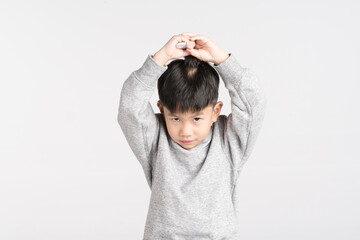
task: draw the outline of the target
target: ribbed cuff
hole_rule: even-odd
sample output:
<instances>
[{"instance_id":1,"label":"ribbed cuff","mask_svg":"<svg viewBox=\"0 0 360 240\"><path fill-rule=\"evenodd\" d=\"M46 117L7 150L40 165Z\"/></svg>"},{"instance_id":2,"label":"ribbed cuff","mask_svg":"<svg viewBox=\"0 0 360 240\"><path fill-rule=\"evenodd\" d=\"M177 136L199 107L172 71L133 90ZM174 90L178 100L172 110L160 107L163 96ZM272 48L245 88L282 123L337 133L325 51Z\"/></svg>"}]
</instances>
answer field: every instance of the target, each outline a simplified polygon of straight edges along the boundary
<instances>
[{"instance_id":1,"label":"ribbed cuff","mask_svg":"<svg viewBox=\"0 0 360 240\"><path fill-rule=\"evenodd\" d=\"M228 83L229 82L234 85L238 84L239 79L241 79L246 70L246 68L242 67L234 55L235 54L229 53L230 56L223 62L219 65L213 65L213 67L217 70L225 84L227 85Z\"/></svg>"},{"instance_id":2,"label":"ribbed cuff","mask_svg":"<svg viewBox=\"0 0 360 240\"><path fill-rule=\"evenodd\" d=\"M156 86L157 81L162 74L166 71L168 67L166 66L162 66L159 64L152 58L153 56L152 54L148 54L147 58L143 64L139 69L134 72L137 78L141 81L146 85L150 87L152 87Z\"/></svg>"}]
</instances>

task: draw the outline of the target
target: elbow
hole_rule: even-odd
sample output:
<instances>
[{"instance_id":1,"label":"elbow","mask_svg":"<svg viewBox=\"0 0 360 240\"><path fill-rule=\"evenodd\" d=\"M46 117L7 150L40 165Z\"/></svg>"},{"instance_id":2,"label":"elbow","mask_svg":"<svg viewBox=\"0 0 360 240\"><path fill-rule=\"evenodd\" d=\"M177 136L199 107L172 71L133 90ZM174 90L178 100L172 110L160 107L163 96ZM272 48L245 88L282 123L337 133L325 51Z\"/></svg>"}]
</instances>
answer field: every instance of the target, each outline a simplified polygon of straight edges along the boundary
<instances>
[{"instance_id":1,"label":"elbow","mask_svg":"<svg viewBox=\"0 0 360 240\"><path fill-rule=\"evenodd\" d=\"M262 91L258 91L256 97L257 98L254 98L252 110L252 115L256 117L257 118L263 118L264 113L265 114L267 107L267 102L268 102L267 98L263 92Z\"/></svg>"},{"instance_id":2,"label":"elbow","mask_svg":"<svg viewBox=\"0 0 360 240\"><path fill-rule=\"evenodd\" d=\"M123 125L125 121L124 120L124 116L126 116L127 110L125 106L121 100L118 108L117 119L117 121L120 126L120 127L124 127L121 125Z\"/></svg>"},{"instance_id":3,"label":"elbow","mask_svg":"<svg viewBox=\"0 0 360 240\"><path fill-rule=\"evenodd\" d=\"M120 126L121 126L121 115L120 110L117 115L117 121Z\"/></svg>"},{"instance_id":4,"label":"elbow","mask_svg":"<svg viewBox=\"0 0 360 240\"><path fill-rule=\"evenodd\" d=\"M265 113L267 106L267 98L263 93L260 98L258 100L258 105L257 103L258 109L261 113Z\"/></svg>"},{"instance_id":5,"label":"elbow","mask_svg":"<svg viewBox=\"0 0 360 240\"><path fill-rule=\"evenodd\" d=\"M128 114L128 110L124 107L121 105L120 105L118 110L117 119L118 124L119 124L122 128L123 126L126 122L125 120L125 116L129 115Z\"/></svg>"}]
</instances>

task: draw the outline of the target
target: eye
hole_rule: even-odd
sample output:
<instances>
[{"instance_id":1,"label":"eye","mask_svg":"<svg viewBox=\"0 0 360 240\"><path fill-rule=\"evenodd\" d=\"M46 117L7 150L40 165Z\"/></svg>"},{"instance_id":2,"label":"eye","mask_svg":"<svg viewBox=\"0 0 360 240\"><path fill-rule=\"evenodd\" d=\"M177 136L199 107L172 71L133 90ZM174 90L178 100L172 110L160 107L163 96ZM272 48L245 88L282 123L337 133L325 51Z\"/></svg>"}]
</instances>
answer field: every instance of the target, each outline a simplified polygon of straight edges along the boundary
<instances>
[{"instance_id":1,"label":"eye","mask_svg":"<svg viewBox=\"0 0 360 240\"><path fill-rule=\"evenodd\" d=\"M197 122L202 118L195 118L193 119L199 119L199 120L195 122Z\"/></svg>"},{"instance_id":2,"label":"eye","mask_svg":"<svg viewBox=\"0 0 360 240\"><path fill-rule=\"evenodd\" d=\"M177 122L179 121L175 120L179 118L172 118L173 121Z\"/></svg>"}]
</instances>

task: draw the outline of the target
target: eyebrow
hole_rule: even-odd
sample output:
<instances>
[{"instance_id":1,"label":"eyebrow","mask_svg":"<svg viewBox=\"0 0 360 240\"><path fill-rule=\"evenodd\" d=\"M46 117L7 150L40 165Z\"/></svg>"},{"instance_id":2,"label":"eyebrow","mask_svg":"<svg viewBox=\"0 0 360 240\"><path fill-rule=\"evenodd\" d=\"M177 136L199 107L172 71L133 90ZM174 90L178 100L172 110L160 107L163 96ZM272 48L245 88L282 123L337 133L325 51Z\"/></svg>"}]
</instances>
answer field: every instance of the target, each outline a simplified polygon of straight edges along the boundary
<instances>
[{"instance_id":1,"label":"eyebrow","mask_svg":"<svg viewBox=\"0 0 360 240\"><path fill-rule=\"evenodd\" d=\"M204 115L204 113L202 112L198 112L193 115L191 116L195 116ZM172 113L167 114L170 116L174 116L176 117L178 116Z\"/></svg>"}]
</instances>

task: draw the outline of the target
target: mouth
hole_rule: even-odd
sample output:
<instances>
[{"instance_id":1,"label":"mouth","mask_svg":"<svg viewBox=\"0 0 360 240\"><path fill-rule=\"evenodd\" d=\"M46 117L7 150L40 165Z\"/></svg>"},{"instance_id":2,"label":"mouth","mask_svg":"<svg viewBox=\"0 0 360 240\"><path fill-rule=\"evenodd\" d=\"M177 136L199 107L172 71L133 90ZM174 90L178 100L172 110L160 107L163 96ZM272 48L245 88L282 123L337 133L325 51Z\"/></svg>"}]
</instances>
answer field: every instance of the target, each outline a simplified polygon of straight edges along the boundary
<instances>
[{"instance_id":1,"label":"mouth","mask_svg":"<svg viewBox=\"0 0 360 240\"><path fill-rule=\"evenodd\" d=\"M190 141L180 141L184 144L190 144L194 141L192 140Z\"/></svg>"}]
</instances>

